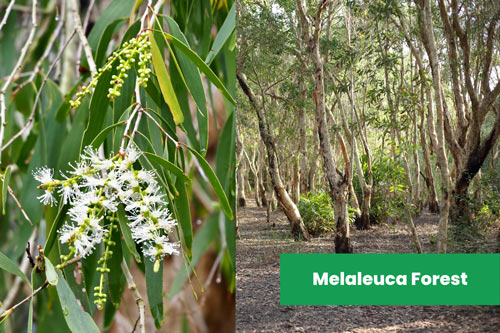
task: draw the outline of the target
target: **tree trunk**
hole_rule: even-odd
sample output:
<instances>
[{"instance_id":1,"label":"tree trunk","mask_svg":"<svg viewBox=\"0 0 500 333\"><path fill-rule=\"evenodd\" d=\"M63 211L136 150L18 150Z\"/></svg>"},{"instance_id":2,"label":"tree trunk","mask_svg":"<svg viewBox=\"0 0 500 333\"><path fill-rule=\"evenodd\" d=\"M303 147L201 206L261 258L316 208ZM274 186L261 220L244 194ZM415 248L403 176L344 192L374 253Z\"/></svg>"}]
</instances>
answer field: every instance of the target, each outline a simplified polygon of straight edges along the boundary
<instances>
[{"instance_id":1,"label":"tree trunk","mask_svg":"<svg viewBox=\"0 0 500 333\"><path fill-rule=\"evenodd\" d=\"M444 114L441 79L441 74L437 55L437 51L435 43L431 8L429 0L419 0L420 4L420 14L423 21L420 25L425 48L428 55L431 68L436 106L437 120L437 144L436 148L437 156L437 160L441 174L442 188L442 195L440 211L439 229L437 249L439 253L446 253L447 243L447 233L450 203L450 196L451 182L447 156L445 148L444 129Z\"/></svg>"},{"instance_id":2,"label":"tree trunk","mask_svg":"<svg viewBox=\"0 0 500 333\"><path fill-rule=\"evenodd\" d=\"M297 207L291 199L285 188L281 178L278 163L276 148L267 124L264 119L264 110L257 104L257 98L248 85L243 75L237 72L237 79L243 91L247 96L258 117L260 135L266 147L268 158L269 173L274 190L281 206L290 223L291 231L295 240L309 240L310 238L309 234L303 222ZM263 108L265 106L264 100L262 101Z\"/></svg>"},{"instance_id":3,"label":"tree trunk","mask_svg":"<svg viewBox=\"0 0 500 333\"><path fill-rule=\"evenodd\" d=\"M236 153L237 157L238 165L236 172L237 182L236 186L237 188L237 197L238 207L245 207L246 205L245 186L245 182L243 174L243 162L244 164L243 155L243 144L241 138L237 134L236 143Z\"/></svg>"},{"instance_id":4,"label":"tree trunk","mask_svg":"<svg viewBox=\"0 0 500 333\"><path fill-rule=\"evenodd\" d=\"M313 94L315 105L316 128L319 139L320 147L320 151L323 161L324 172L329 185L329 193L333 203L335 211L336 224L335 249L337 253L352 253L352 246L350 236L348 214L348 181L349 175L341 174L336 165L327 124L324 90L324 72L320 49L319 38L322 27L321 13L330 2L324 0L320 1L317 6L316 15L312 24L307 14L304 0L297 0L297 10L304 39L308 47L314 67L315 90ZM346 165L345 169L348 174L349 170L349 160L344 146L342 149ZM313 32L309 32L311 27Z\"/></svg>"}]
</instances>

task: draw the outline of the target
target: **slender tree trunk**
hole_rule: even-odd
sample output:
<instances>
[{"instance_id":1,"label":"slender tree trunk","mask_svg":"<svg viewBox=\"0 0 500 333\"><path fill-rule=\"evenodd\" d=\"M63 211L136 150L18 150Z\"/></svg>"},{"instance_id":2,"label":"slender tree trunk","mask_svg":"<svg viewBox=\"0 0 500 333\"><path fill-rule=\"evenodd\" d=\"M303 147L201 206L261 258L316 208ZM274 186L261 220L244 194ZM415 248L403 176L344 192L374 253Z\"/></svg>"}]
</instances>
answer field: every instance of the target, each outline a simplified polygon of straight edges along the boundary
<instances>
[{"instance_id":1,"label":"slender tree trunk","mask_svg":"<svg viewBox=\"0 0 500 333\"><path fill-rule=\"evenodd\" d=\"M291 231L296 240L309 240L310 238L308 231L305 227L297 207L291 199L282 181L280 174L276 149L275 144L269 130L267 124L264 119L264 110L257 104L257 98L248 85L243 75L237 72L237 79L243 91L247 96L258 117L260 134L266 148L268 156L268 161L269 173L274 190L281 206L290 223ZM265 104L262 100L262 107L265 108Z\"/></svg>"},{"instance_id":2,"label":"slender tree trunk","mask_svg":"<svg viewBox=\"0 0 500 333\"><path fill-rule=\"evenodd\" d=\"M441 76L434 36L434 31L432 19L432 12L429 0L419 0L420 6L420 14L423 21L420 26L425 48L428 55L432 74L437 116L437 144L436 148L437 156L437 160L441 174L442 190L442 194L440 212L438 242L437 246L439 253L446 253L447 243L447 233L450 204L450 197L451 183L450 174L448 166L448 160L445 148L444 127L444 110L442 101L443 99L442 93Z\"/></svg>"},{"instance_id":3,"label":"slender tree trunk","mask_svg":"<svg viewBox=\"0 0 500 333\"><path fill-rule=\"evenodd\" d=\"M238 167L236 171L237 181L236 188L237 186L237 197L238 207L245 207L246 205L245 186L245 182L243 174L243 162L244 164L243 155L243 144L239 135L237 135L236 155L237 155Z\"/></svg>"},{"instance_id":4,"label":"slender tree trunk","mask_svg":"<svg viewBox=\"0 0 500 333\"><path fill-rule=\"evenodd\" d=\"M420 110L420 117L421 117L419 129L420 135L420 140L423 153L425 168L425 175L424 180L425 180L428 193L428 204L430 212L435 213L439 213L439 206L438 202L434 183L434 179L429 152L427 146L426 133L424 125L425 118L424 99L423 92L424 88L422 84L421 89L420 103L421 101ZM432 105L430 108L432 113Z\"/></svg>"},{"instance_id":5,"label":"slender tree trunk","mask_svg":"<svg viewBox=\"0 0 500 333\"><path fill-rule=\"evenodd\" d=\"M309 21L306 15L305 4L302 0L297 0L297 5L302 27L304 34L308 35L309 47L314 67L315 90L313 94L315 105L316 127L319 139L320 147L320 151L323 161L324 172L328 182L330 191L329 193L334 206L336 223L335 248L337 253L353 253L350 237L349 223L348 216L348 175L341 174L337 168L336 162L331 144L327 123L324 90L324 76L323 65L320 53L319 37L321 30L321 12L327 5L329 1L322 1L318 4L318 8L314 22L313 36L309 32ZM346 173L349 170L348 157L344 147L342 147L346 164Z\"/></svg>"}]
</instances>

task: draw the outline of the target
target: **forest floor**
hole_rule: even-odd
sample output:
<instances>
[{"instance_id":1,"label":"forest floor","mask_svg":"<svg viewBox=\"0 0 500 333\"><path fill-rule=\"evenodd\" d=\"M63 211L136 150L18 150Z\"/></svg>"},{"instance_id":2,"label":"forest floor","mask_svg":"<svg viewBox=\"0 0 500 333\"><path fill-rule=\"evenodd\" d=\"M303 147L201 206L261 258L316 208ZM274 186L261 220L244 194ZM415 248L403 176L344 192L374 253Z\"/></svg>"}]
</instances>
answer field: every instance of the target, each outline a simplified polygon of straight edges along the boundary
<instances>
[{"instance_id":1,"label":"forest floor","mask_svg":"<svg viewBox=\"0 0 500 333\"><path fill-rule=\"evenodd\" d=\"M256 207L254 200L248 200L246 208L240 208L238 212L239 228L241 239L237 239L237 290L236 294L237 314L237 332L244 332L385 332L500 332L500 307L486 306L279 306L279 253L331 253L334 246L332 237L316 238L310 242L294 242L290 234L287 219L281 211L274 212L271 217L271 223L275 223L274 227L267 224L265 208ZM372 253L415 253L415 248L405 224L374 225L369 231L352 230L351 236L355 252ZM437 231L438 216L425 212L414 220L425 252L433 252L435 235Z\"/></svg>"}]
</instances>

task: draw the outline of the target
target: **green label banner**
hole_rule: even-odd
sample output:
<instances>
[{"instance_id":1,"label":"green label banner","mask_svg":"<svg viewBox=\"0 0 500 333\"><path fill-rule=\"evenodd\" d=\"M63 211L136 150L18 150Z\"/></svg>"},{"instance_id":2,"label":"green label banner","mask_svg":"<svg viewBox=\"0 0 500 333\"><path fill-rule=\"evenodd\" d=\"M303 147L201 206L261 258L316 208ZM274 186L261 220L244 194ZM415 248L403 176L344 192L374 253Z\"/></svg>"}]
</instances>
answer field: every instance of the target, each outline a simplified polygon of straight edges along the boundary
<instances>
[{"instance_id":1,"label":"green label banner","mask_svg":"<svg viewBox=\"0 0 500 333\"><path fill-rule=\"evenodd\" d=\"M500 305L500 254L280 254L280 305Z\"/></svg>"}]
</instances>

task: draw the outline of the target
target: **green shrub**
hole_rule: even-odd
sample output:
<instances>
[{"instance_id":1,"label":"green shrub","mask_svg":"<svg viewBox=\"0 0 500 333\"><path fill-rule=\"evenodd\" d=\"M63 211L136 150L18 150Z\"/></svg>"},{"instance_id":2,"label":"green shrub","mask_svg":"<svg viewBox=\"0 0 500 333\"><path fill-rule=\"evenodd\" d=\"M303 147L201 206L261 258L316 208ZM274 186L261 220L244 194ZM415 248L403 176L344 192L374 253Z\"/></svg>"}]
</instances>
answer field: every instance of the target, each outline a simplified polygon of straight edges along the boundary
<instances>
[{"instance_id":1,"label":"green shrub","mask_svg":"<svg viewBox=\"0 0 500 333\"><path fill-rule=\"evenodd\" d=\"M333 232L335 227L334 218L334 210L329 196L327 192L309 193L302 195L298 205L298 208L308 231L314 237Z\"/></svg>"}]
</instances>

